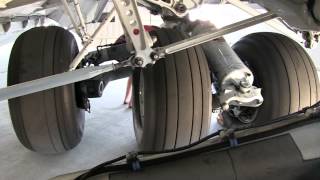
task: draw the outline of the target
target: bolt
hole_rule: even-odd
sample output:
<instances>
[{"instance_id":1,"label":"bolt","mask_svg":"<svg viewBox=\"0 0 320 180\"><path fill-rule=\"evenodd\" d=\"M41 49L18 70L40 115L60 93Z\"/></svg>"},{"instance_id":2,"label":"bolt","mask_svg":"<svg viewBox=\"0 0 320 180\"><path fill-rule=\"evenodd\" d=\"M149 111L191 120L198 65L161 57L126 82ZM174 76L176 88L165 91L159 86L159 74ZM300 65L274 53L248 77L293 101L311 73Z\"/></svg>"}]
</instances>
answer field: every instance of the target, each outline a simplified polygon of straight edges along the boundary
<instances>
[{"instance_id":1,"label":"bolt","mask_svg":"<svg viewBox=\"0 0 320 180\"><path fill-rule=\"evenodd\" d=\"M132 10L128 10L126 13L127 16L131 16L133 13L133 11Z\"/></svg>"},{"instance_id":2,"label":"bolt","mask_svg":"<svg viewBox=\"0 0 320 180\"><path fill-rule=\"evenodd\" d=\"M138 29L134 29L133 32L134 35L138 35L140 32L140 30Z\"/></svg>"},{"instance_id":3,"label":"bolt","mask_svg":"<svg viewBox=\"0 0 320 180\"><path fill-rule=\"evenodd\" d=\"M174 9L179 13L185 13L187 9L187 8L183 3L179 3L175 5Z\"/></svg>"},{"instance_id":4,"label":"bolt","mask_svg":"<svg viewBox=\"0 0 320 180\"><path fill-rule=\"evenodd\" d=\"M84 110L90 113L91 111L91 107L90 102L88 98L84 98L86 99L83 99L83 103L84 107L82 108L86 109Z\"/></svg>"},{"instance_id":5,"label":"bolt","mask_svg":"<svg viewBox=\"0 0 320 180\"><path fill-rule=\"evenodd\" d=\"M256 100L256 104L260 105L264 102L262 100L258 99Z\"/></svg>"},{"instance_id":6,"label":"bolt","mask_svg":"<svg viewBox=\"0 0 320 180\"><path fill-rule=\"evenodd\" d=\"M142 66L144 61L142 60L144 59L137 57L139 58L135 58L135 61L134 61L136 65L141 66Z\"/></svg>"},{"instance_id":7,"label":"bolt","mask_svg":"<svg viewBox=\"0 0 320 180\"><path fill-rule=\"evenodd\" d=\"M129 4L127 0L122 0L121 3L123 6L127 6Z\"/></svg>"},{"instance_id":8,"label":"bolt","mask_svg":"<svg viewBox=\"0 0 320 180\"><path fill-rule=\"evenodd\" d=\"M98 96L101 97L103 93L104 87L104 82L102 81L101 80L98 86Z\"/></svg>"},{"instance_id":9,"label":"bolt","mask_svg":"<svg viewBox=\"0 0 320 180\"><path fill-rule=\"evenodd\" d=\"M157 53L153 52L150 54L150 56L152 60L156 60L160 59L160 57Z\"/></svg>"},{"instance_id":10,"label":"bolt","mask_svg":"<svg viewBox=\"0 0 320 180\"><path fill-rule=\"evenodd\" d=\"M240 81L240 86L244 88L250 88L251 86L251 85L247 80L244 80Z\"/></svg>"},{"instance_id":11,"label":"bolt","mask_svg":"<svg viewBox=\"0 0 320 180\"><path fill-rule=\"evenodd\" d=\"M153 59L159 59L159 57L156 53L153 57L155 58Z\"/></svg>"},{"instance_id":12,"label":"bolt","mask_svg":"<svg viewBox=\"0 0 320 180\"><path fill-rule=\"evenodd\" d=\"M152 42L155 43L156 43L158 39L157 38L156 36L151 36Z\"/></svg>"}]
</instances>

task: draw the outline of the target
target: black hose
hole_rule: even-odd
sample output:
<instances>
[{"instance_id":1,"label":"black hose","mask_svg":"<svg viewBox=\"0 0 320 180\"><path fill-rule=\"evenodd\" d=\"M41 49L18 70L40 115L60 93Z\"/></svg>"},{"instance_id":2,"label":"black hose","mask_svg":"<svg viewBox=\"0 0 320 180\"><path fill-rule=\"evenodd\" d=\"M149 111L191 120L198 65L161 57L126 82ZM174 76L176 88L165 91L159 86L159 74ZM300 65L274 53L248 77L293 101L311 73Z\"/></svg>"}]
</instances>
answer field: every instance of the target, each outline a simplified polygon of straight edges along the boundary
<instances>
[{"instance_id":1,"label":"black hose","mask_svg":"<svg viewBox=\"0 0 320 180\"><path fill-rule=\"evenodd\" d=\"M167 153L177 152L185 150L191 148L204 142L207 141L207 140L219 135L220 131L215 132L203 138L196 142L192 143L188 145L173 149L171 149L160 151L143 151L137 152L137 155L151 155ZM113 163L126 159L126 156L121 156L119 157L114 159L103 163L93 168L86 173L81 175L80 176L75 179L77 180L82 180L86 179L90 177L106 171L109 168L105 166L107 166Z\"/></svg>"},{"instance_id":2,"label":"black hose","mask_svg":"<svg viewBox=\"0 0 320 180\"><path fill-rule=\"evenodd\" d=\"M147 166L154 165L166 162L170 160L174 160L199 153L210 150L218 150L224 148L230 148L229 142L226 140L221 140L221 142L216 144L211 145L189 151L187 151L177 154L170 155L154 159L143 161L140 162L142 166ZM266 132L263 132L251 135L245 137L239 138L239 142L243 143L253 141L251 140L267 137L274 134L282 132L308 124L319 121L318 119L310 119L319 117L319 111L310 116L308 121L302 121L294 122L290 124L270 130ZM87 172L77 177L76 180L83 180L96 175L112 171L130 170L130 165L126 163L126 164L117 165L109 166L113 163L118 162L127 158L126 156L121 156L117 158L110 161L108 161L97 166L93 168ZM152 155L177 152L185 150L200 144L210 139L219 135L220 131L211 134L203 138L198 141L188 145L174 149L165 150L161 151L141 151L136 154L139 155ZM278 122L286 120L291 119L300 115L307 112L307 110L317 108L320 106L320 101L313 105L305 108L297 112L281 117L275 119L262 125L259 125L259 127L269 125ZM253 128L255 127L247 127L247 129ZM238 130L243 130L245 129L239 128Z\"/></svg>"},{"instance_id":3,"label":"black hose","mask_svg":"<svg viewBox=\"0 0 320 180\"><path fill-rule=\"evenodd\" d=\"M92 176L100 173L100 169L101 169L106 166L116 162L120 161L127 158L126 157L125 155L123 156L121 156L112 160L105 162L91 169L86 173L83 174L76 178L76 180L83 180L88 178Z\"/></svg>"}]
</instances>

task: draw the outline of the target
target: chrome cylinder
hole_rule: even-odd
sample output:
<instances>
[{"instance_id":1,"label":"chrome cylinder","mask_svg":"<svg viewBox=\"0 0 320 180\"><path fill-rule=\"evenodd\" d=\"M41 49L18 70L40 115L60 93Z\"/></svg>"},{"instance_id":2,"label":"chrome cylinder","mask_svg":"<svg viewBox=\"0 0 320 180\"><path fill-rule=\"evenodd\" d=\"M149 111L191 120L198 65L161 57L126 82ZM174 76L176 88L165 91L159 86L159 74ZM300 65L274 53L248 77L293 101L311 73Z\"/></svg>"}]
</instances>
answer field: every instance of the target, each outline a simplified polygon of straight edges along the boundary
<instances>
[{"instance_id":1,"label":"chrome cylinder","mask_svg":"<svg viewBox=\"0 0 320 180\"><path fill-rule=\"evenodd\" d=\"M219 87L223 90L227 89L230 85L234 85L244 87L251 87L253 81L253 77L252 73L245 65L238 56L222 38L218 40L211 41L202 45L208 60L208 62L212 68L212 70L217 78L219 83Z\"/></svg>"}]
</instances>

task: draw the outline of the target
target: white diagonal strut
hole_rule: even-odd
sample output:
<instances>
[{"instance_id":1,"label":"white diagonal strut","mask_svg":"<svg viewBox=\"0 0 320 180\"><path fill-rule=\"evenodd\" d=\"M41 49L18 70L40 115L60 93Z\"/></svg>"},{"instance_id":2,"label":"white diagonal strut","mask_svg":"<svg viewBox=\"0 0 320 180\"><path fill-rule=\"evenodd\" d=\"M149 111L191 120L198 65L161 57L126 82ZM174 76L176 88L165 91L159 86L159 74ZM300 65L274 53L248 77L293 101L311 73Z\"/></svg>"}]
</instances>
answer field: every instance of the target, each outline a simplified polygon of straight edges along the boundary
<instances>
[{"instance_id":1,"label":"white diagonal strut","mask_svg":"<svg viewBox=\"0 0 320 180\"><path fill-rule=\"evenodd\" d=\"M94 43L107 24L113 19L116 14L116 12L114 8L110 11L110 13L103 21L95 31L93 35L92 36L91 40L85 42L84 46L80 51L79 53L75 58L70 64L69 69L71 70L75 70L80 63L83 59L89 52L90 49L93 48Z\"/></svg>"}]
</instances>

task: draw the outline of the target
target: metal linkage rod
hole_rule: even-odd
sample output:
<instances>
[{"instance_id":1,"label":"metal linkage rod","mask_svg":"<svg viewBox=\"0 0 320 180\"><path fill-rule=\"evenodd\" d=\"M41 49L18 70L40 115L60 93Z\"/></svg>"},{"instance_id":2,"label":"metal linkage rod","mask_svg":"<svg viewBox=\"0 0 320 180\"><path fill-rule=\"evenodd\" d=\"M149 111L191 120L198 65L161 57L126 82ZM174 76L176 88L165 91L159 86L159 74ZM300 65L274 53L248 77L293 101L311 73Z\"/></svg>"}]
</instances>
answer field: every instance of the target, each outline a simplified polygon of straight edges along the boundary
<instances>
[{"instance_id":1,"label":"metal linkage rod","mask_svg":"<svg viewBox=\"0 0 320 180\"><path fill-rule=\"evenodd\" d=\"M65 0L61 0L62 3L66 12L69 17L74 28L76 32L81 38L83 43L84 43L89 40L90 40L90 35L88 34L84 18L82 13L81 10L80 4L78 0L73 0L74 5L79 21L80 24L78 26L77 21L73 15L72 11L71 10L67 1Z\"/></svg>"},{"instance_id":2,"label":"metal linkage rod","mask_svg":"<svg viewBox=\"0 0 320 180\"><path fill-rule=\"evenodd\" d=\"M89 67L68 72L58 74L38 79L18 84L14 85L4 88L0 89L0 101L17 97L37 92L57 87L85 80L90 79L101 74L117 69L116 65L111 64L111 65L100 66L94 67Z\"/></svg>"},{"instance_id":3,"label":"metal linkage rod","mask_svg":"<svg viewBox=\"0 0 320 180\"><path fill-rule=\"evenodd\" d=\"M65 0L61 0L61 1L66 12L69 17L71 22L74 27L77 34L82 38L82 34L81 30L77 24L76 21L75 17L74 17L67 1Z\"/></svg>"},{"instance_id":4,"label":"metal linkage rod","mask_svg":"<svg viewBox=\"0 0 320 180\"><path fill-rule=\"evenodd\" d=\"M74 2L75 9L79 19L80 24L80 28L82 29L84 37L85 36L87 36L83 38L88 38L89 36L87 30L87 29L83 15L81 9L80 4L78 0L73 0Z\"/></svg>"},{"instance_id":5,"label":"metal linkage rod","mask_svg":"<svg viewBox=\"0 0 320 180\"><path fill-rule=\"evenodd\" d=\"M157 48L155 49L157 57L162 57L168 54L172 54L179 51L198 45L218 38L224 35L243 29L263 22L273 19L277 17L278 16L270 12L268 12L242 21L229 25L217 30L218 29L213 29L208 31L208 32L194 36L190 38L177 42L163 47Z\"/></svg>"}]
</instances>

